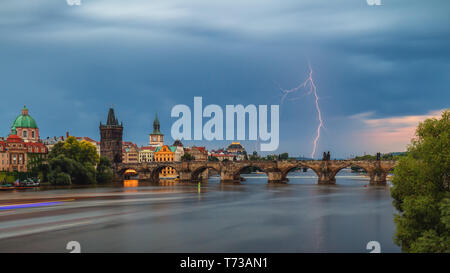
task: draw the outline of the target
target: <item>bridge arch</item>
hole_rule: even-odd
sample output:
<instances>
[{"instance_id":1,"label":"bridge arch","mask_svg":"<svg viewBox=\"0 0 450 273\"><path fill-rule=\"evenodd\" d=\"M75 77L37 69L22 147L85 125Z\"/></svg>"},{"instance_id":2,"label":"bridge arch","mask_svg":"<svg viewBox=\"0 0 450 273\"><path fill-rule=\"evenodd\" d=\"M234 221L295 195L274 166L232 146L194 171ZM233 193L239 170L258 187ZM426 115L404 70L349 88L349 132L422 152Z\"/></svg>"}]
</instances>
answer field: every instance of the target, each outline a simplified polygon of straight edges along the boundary
<instances>
[{"instance_id":1,"label":"bridge arch","mask_svg":"<svg viewBox=\"0 0 450 273\"><path fill-rule=\"evenodd\" d=\"M200 180L199 177L204 171L208 169L212 169L216 171L220 174L220 169L214 166L205 165L203 166L197 167L196 169L192 170L191 175L192 182L193 181L198 181Z\"/></svg>"},{"instance_id":2,"label":"bridge arch","mask_svg":"<svg viewBox=\"0 0 450 273\"><path fill-rule=\"evenodd\" d=\"M370 178L370 176L373 170L366 164L359 162L351 161L347 163L342 165L338 165L337 167L333 168L331 172L330 177L332 177L334 181L334 183L337 183L336 176L336 175L344 169L351 167L357 167L363 169Z\"/></svg>"},{"instance_id":3,"label":"bridge arch","mask_svg":"<svg viewBox=\"0 0 450 273\"><path fill-rule=\"evenodd\" d=\"M117 175L122 178L125 178L125 175L130 173L133 172L134 172L136 176L138 174L141 172L138 169L138 168L123 166L125 167L123 167L116 171Z\"/></svg>"},{"instance_id":4,"label":"bridge arch","mask_svg":"<svg viewBox=\"0 0 450 273\"><path fill-rule=\"evenodd\" d=\"M167 167L169 167L175 170L175 171L179 176L180 171L178 167L174 164L172 164L169 162L165 163L163 163L151 169L149 169L150 174L150 178L151 182L157 183L160 181L160 177L159 176L161 172L162 171Z\"/></svg>"},{"instance_id":5,"label":"bridge arch","mask_svg":"<svg viewBox=\"0 0 450 273\"><path fill-rule=\"evenodd\" d=\"M343 169L354 166L363 169L368 175L372 171L369 167L369 166L356 162L347 162L349 163L342 166L340 166L334 170L333 171L333 176L334 176Z\"/></svg>"},{"instance_id":6,"label":"bridge arch","mask_svg":"<svg viewBox=\"0 0 450 273\"><path fill-rule=\"evenodd\" d=\"M317 177L318 178L319 178L321 174L320 165L315 164L311 164L307 162L306 162L299 161L294 164L282 170L282 180L284 181L288 181L287 177L289 173L296 169L311 169Z\"/></svg>"},{"instance_id":7,"label":"bridge arch","mask_svg":"<svg viewBox=\"0 0 450 273\"><path fill-rule=\"evenodd\" d=\"M287 177L289 173L296 169L310 169L314 172L316 176L319 176L318 172L314 167L307 164L303 162L298 162L281 170L282 178L283 181L288 181Z\"/></svg>"},{"instance_id":8,"label":"bridge arch","mask_svg":"<svg viewBox=\"0 0 450 273\"><path fill-rule=\"evenodd\" d=\"M123 172L123 176L124 180L129 180L136 176L137 174L138 176L138 172L134 169L130 168L128 169L127 169Z\"/></svg>"},{"instance_id":9,"label":"bridge arch","mask_svg":"<svg viewBox=\"0 0 450 273\"><path fill-rule=\"evenodd\" d=\"M272 170L268 170L265 166L261 166L261 164L256 164L248 163L250 164L246 164L239 166L239 168L233 172L233 180L238 181L242 181L241 173L242 175L242 173L245 169L254 168L258 171L265 173L265 174L269 179L269 172Z\"/></svg>"}]
</instances>

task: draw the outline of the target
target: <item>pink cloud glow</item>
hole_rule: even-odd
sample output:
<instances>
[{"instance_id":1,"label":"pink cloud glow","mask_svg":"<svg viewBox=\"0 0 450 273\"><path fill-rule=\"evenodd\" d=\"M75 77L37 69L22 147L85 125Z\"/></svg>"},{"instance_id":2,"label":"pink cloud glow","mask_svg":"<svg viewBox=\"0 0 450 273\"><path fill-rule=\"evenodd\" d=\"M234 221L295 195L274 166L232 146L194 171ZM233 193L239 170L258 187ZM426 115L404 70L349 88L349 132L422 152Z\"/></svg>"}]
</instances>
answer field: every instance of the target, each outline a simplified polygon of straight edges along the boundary
<instances>
[{"instance_id":1,"label":"pink cloud glow","mask_svg":"<svg viewBox=\"0 0 450 273\"><path fill-rule=\"evenodd\" d=\"M415 131L419 123L428 118L439 118L444 110L438 110L436 111L432 111L425 115L417 115L403 116L384 118L370 118L375 114L371 112L363 113L352 116L352 118L358 120L363 123L364 127L365 128L355 133L356 141L361 143L364 147L370 147L370 154L376 151L383 152L406 151L407 146L415 135Z\"/></svg>"}]
</instances>

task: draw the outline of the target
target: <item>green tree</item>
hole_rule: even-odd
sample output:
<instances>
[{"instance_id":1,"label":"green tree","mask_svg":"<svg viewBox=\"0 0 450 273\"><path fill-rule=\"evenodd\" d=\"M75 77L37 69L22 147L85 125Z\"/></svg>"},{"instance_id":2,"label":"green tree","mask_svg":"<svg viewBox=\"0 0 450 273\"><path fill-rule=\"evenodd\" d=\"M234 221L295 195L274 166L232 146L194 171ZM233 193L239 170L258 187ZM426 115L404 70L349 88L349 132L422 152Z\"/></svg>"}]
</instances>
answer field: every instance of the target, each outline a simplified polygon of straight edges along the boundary
<instances>
[{"instance_id":1,"label":"green tree","mask_svg":"<svg viewBox=\"0 0 450 273\"><path fill-rule=\"evenodd\" d=\"M74 166L75 161L71 159L66 157L62 154L57 157L55 157L49 160L49 167L50 171L48 177L50 183L54 185L66 185L71 184L70 174L73 172ZM62 178L65 177L69 176L69 179Z\"/></svg>"},{"instance_id":2,"label":"green tree","mask_svg":"<svg viewBox=\"0 0 450 273\"><path fill-rule=\"evenodd\" d=\"M450 142L450 110L443 112L441 119L428 119L420 123L416 131L416 136L408 147L407 155L400 157L397 165L394 171L392 194L394 206L401 212L395 216L396 229L395 242L406 252L450 252Z\"/></svg>"},{"instance_id":3,"label":"green tree","mask_svg":"<svg viewBox=\"0 0 450 273\"><path fill-rule=\"evenodd\" d=\"M97 173L96 178L98 183L102 184L103 183L107 183L112 181L113 176L113 172L111 162L108 158L104 157L100 157L100 161L97 167Z\"/></svg>"},{"instance_id":4,"label":"green tree","mask_svg":"<svg viewBox=\"0 0 450 273\"><path fill-rule=\"evenodd\" d=\"M194 160L194 157L190 154L191 153L185 152L181 158L182 161L190 161Z\"/></svg>"},{"instance_id":5,"label":"green tree","mask_svg":"<svg viewBox=\"0 0 450 273\"><path fill-rule=\"evenodd\" d=\"M211 161L216 162L220 160L216 157L214 156L208 156L208 161Z\"/></svg>"},{"instance_id":6,"label":"green tree","mask_svg":"<svg viewBox=\"0 0 450 273\"><path fill-rule=\"evenodd\" d=\"M29 172L32 177L40 177L41 181L47 181L48 168L48 164L46 164L44 156L40 154L36 154L30 153L28 155L27 169L28 167Z\"/></svg>"},{"instance_id":7,"label":"green tree","mask_svg":"<svg viewBox=\"0 0 450 273\"><path fill-rule=\"evenodd\" d=\"M55 158L62 154L66 157L74 160L78 162L82 162L88 164L95 165L99 163L99 156L97 152L96 147L92 144L84 140L78 141L75 137L71 136L66 139L66 142L60 142L56 143L49 154L49 159Z\"/></svg>"},{"instance_id":8,"label":"green tree","mask_svg":"<svg viewBox=\"0 0 450 273\"><path fill-rule=\"evenodd\" d=\"M71 136L66 139L66 142L59 142L55 144L48 156L49 173L48 178L51 183L60 185L61 184L92 184L96 183L96 165L100 163L100 159L95 146L86 141L78 141L75 137ZM103 175L107 175L107 171L103 165L101 171ZM64 173L70 177L70 179L66 179L65 175L60 175L60 173Z\"/></svg>"},{"instance_id":9,"label":"green tree","mask_svg":"<svg viewBox=\"0 0 450 273\"><path fill-rule=\"evenodd\" d=\"M260 158L260 157L256 151L253 151L253 152L249 159L252 160L259 160Z\"/></svg>"},{"instance_id":10,"label":"green tree","mask_svg":"<svg viewBox=\"0 0 450 273\"><path fill-rule=\"evenodd\" d=\"M96 172L95 167L89 164L84 164L67 157L62 154L57 157L50 160L49 161L50 168L49 181L53 184L59 185L57 177L60 177L60 173L66 174L70 176L70 182L76 184L94 184L96 181Z\"/></svg>"}]
</instances>

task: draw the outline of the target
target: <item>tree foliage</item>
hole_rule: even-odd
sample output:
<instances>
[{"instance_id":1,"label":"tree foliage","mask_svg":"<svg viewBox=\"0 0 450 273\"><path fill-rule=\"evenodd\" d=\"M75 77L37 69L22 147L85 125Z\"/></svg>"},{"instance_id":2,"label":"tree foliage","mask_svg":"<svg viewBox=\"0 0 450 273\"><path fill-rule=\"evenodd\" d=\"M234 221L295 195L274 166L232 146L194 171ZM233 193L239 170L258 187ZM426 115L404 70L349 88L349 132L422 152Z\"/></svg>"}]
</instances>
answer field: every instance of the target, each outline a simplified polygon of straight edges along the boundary
<instances>
[{"instance_id":1,"label":"tree foliage","mask_svg":"<svg viewBox=\"0 0 450 273\"><path fill-rule=\"evenodd\" d=\"M398 153L391 153L381 154L381 160L397 160L407 155L408 154L404 152ZM372 155L368 154L366 155L360 156L356 156L352 159L355 160L377 160L377 156L376 155Z\"/></svg>"},{"instance_id":2,"label":"tree foliage","mask_svg":"<svg viewBox=\"0 0 450 273\"><path fill-rule=\"evenodd\" d=\"M278 159L281 160L288 160L289 158L289 157L288 153L283 153L279 155L278 154Z\"/></svg>"},{"instance_id":3,"label":"tree foliage","mask_svg":"<svg viewBox=\"0 0 450 273\"><path fill-rule=\"evenodd\" d=\"M213 156L208 156L208 161L218 162L219 160L217 157Z\"/></svg>"},{"instance_id":4,"label":"tree foliage","mask_svg":"<svg viewBox=\"0 0 450 273\"><path fill-rule=\"evenodd\" d=\"M100 161L97 167L97 182L101 184L103 183L107 183L111 181L113 177L113 171L111 167L111 162L108 158L104 157L100 157Z\"/></svg>"},{"instance_id":5,"label":"tree foliage","mask_svg":"<svg viewBox=\"0 0 450 273\"><path fill-rule=\"evenodd\" d=\"M190 154L191 153L185 152L181 158L182 161L190 161L194 160L194 157Z\"/></svg>"},{"instance_id":6,"label":"tree foliage","mask_svg":"<svg viewBox=\"0 0 450 273\"><path fill-rule=\"evenodd\" d=\"M74 136L70 136L64 142L60 142L56 143L49 154L49 160L58 157L59 155L63 155L66 157L76 161L81 162L92 165L97 165L99 162L99 156L97 152L96 147L92 144L84 140L78 141Z\"/></svg>"},{"instance_id":7,"label":"tree foliage","mask_svg":"<svg viewBox=\"0 0 450 273\"><path fill-rule=\"evenodd\" d=\"M394 172L392 194L394 206L401 212L395 216L396 229L395 242L406 252L450 252L450 133L450 110L443 112L441 119L428 119L420 123L416 131L416 136L409 145L407 155L400 158Z\"/></svg>"},{"instance_id":8,"label":"tree foliage","mask_svg":"<svg viewBox=\"0 0 450 273\"><path fill-rule=\"evenodd\" d=\"M84 140L78 141L75 137L71 136L67 138L65 142L59 142L55 144L48 156L48 166L49 170L48 179L53 185L84 184L107 183L111 181L113 174L111 167L111 162L106 158L100 158L94 145Z\"/></svg>"},{"instance_id":9,"label":"tree foliage","mask_svg":"<svg viewBox=\"0 0 450 273\"><path fill-rule=\"evenodd\" d=\"M50 171L49 176L49 180L52 184L59 185L64 185L72 183L77 184L94 184L96 181L96 173L95 166L87 162L80 162L73 159L66 157L63 153L55 158L49 160ZM69 175L70 179L70 183L63 179L64 183L59 183L62 181L57 178L62 178L61 174Z\"/></svg>"}]
</instances>

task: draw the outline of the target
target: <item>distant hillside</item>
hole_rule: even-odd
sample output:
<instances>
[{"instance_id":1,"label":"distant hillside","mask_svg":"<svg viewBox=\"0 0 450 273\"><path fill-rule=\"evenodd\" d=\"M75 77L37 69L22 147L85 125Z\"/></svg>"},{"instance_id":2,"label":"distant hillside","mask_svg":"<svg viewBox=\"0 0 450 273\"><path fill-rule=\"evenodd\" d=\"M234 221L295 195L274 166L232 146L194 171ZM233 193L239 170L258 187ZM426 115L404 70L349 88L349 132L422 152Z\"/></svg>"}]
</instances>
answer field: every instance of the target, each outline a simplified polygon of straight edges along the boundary
<instances>
[{"instance_id":1,"label":"distant hillside","mask_svg":"<svg viewBox=\"0 0 450 273\"><path fill-rule=\"evenodd\" d=\"M314 160L312 158L302 157L297 157L294 159L299 160Z\"/></svg>"},{"instance_id":2,"label":"distant hillside","mask_svg":"<svg viewBox=\"0 0 450 273\"><path fill-rule=\"evenodd\" d=\"M384 160L393 160L399 157L404 156L408 153L406 152L389 152L391 153L387 153L381 154L381 159ZM357 160L374 160L376 159L376 155L366 155L362 156L357 156L354 158L352 159Z\"/></svg>"},{"instance_id":3,"label":"distant hillside","mask_svg":"<svg viewBox=\"0 0 450 273\"><path fill-rule=\"evenodd\" d=\"M403 156L407 154L407 152L391 152L393 153L388 153L395 156Z\"/></svg>"}]
</instances>

